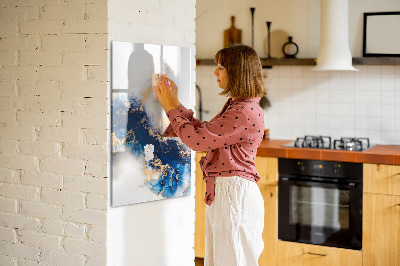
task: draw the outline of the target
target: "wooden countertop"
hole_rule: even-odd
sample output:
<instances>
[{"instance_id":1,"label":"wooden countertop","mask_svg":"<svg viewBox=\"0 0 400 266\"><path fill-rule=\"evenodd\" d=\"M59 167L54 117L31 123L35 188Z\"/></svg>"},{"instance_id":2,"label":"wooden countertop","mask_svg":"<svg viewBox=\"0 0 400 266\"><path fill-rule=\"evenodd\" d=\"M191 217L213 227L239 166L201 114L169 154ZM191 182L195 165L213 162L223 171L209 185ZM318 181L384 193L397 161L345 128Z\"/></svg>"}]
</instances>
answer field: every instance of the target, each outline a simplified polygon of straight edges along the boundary
<instances>
[{"instance_id":1,"label":"wooden countertop","mask_svg":"<svg viewBox=\"0 0 400 266\"><path fill-rule=\"evenodd\" d=\"M293 140L263 140L257 152L257 156L263 156L283 158L318 160L348 162L369 163L395 165L400 165L400 145L376 145L369 149L362 152L352 151L330 150L321 149L303 148L282 147L282 145L295 141Z\"/></svg>"}]
</instances>

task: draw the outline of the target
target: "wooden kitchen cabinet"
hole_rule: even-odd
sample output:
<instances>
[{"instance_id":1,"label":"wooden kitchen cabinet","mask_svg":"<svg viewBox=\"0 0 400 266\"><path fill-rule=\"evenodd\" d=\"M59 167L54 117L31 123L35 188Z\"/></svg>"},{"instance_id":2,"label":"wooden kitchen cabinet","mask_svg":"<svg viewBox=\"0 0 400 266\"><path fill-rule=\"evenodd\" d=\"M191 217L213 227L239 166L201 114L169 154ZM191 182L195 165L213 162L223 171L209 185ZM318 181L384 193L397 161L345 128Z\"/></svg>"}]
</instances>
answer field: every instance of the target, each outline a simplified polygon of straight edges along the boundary
<instances>
[{"instance_id":1,"label":"wooden kitchen cabinet","mask_svg":"<svg viewBox=\"0 0 400 266\"><path fill-rule=\"evenodd\" d=\"M278 181L278 159L271 157L257 156L255 160L258 173L261 177L258 183L261 192L264 200L264 208L265 212L264 217L264 228L263 233L264 249L259 259L259 266L265 266L276 265L276 254L277 232L277 226L278 220L277 216L278 210L278 189L277 185Z\"/></svg>"},{"instance_id":2,"label":"wooden kitchen cabinet","mask_svg":"<svg viewBox=\"0 0 400 266\"><path fill-rule=\"evenodd\" d=\"M322 246L283 241L282 241L277 241L277 266L348 266L362 266L362 253L361 251L346 249Z\"/></svg>"},{"instance_id":3,"label":"wooden kitchen cabinet","mask_svg":"<svg viewBox=\"0 0 400 266\"><path fill-rule=\"evenodd\" d=\"M256 167L258 172L261 177L259 181L258 182L259 185L277 185L278 183L278 158L260 156L256 156L255 161Z\"/></svg>"},{"instance_id":4,"label":"wooden kitchen cabinet","mask_svg":"<svg viewBox=\"0 0 400 266\"><path fill-rule=\"evenodd\" d=\"M364 164L363 167L363 252L363 266L376 266L381 265L400 266L400 166L394 165L372 164Z\"/></svg>"},{"instance_id":5,"label":"wooden kitchen cabinet","mask_svg":"<svg viewBox=\"0 0 400 266\"><path fill-rule=\"evenodd\" d=\"M382 265L393 266L400 266L400 196L386 195L365 193L363 197L363 266L378 266Z\"/></svg>"},{"instance_id":6,"label":"wooden kitchen cabinet","mask_svg":"<svg viewBox=\"0 0 400 266\"><path fill-rule=\"evenodd\" d=\"M400 195L400 166L395 165L373 164L368 164L364 163L363 166L363 193L373 193L389 195Z\"/></svg>"},{"instance_id":7,"label":"wooden kitchen cabinet","mask_svg":"<svg viewBox=\"0 0 400 266\"><path fill-rule=\"evenodd\" d=\"M207 153L197 152L195 157L196 167L195 173L196 177L195 184L196 189L195 194L195 257L204 258L205 254L205 208L204 197L206 189L205 184L203 180L203 175L199 165L199 161L201 157L206 155Z\"/></svg>"},{"instance_id":8,"label":"wooden kitchen cabinet","mask_svg":"<svg viewBox=\"0 0 400 266\"><path fill-rule=\"evenodd\" d=\"M276 254L277 232L277 224L278 222L277 217L278 209L277 211L278 199L278 186L259 185L260 190L264 199L264 207L265 211L264 218L264 228L263 233L264 249L259 259L259 266L267 266L276 265Z\"/></svg>"}]
</instances>

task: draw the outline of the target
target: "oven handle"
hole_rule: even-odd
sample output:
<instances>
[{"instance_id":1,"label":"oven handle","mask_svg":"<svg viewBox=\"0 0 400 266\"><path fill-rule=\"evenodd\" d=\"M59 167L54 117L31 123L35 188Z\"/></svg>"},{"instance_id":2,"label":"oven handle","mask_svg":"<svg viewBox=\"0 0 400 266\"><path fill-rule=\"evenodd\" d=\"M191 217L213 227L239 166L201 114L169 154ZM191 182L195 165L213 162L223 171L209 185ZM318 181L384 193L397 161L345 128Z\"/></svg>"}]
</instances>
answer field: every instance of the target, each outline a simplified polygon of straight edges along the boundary
<instances>
[{"instance_id":1,"label":"oven handle","mask_svg":"<svg viewBox=\"0 0 400 266\"><path fill-rule=\"evenodd\" d=\"M303 185L314 186L316 185L320 187L335 187L349 189L353 189L357 186L355 182L346 182L324 181L306 180L297 178L281 177L280 180L286 182L290 182L291 184L298 185Z\"/></svg>"}]
</instances>

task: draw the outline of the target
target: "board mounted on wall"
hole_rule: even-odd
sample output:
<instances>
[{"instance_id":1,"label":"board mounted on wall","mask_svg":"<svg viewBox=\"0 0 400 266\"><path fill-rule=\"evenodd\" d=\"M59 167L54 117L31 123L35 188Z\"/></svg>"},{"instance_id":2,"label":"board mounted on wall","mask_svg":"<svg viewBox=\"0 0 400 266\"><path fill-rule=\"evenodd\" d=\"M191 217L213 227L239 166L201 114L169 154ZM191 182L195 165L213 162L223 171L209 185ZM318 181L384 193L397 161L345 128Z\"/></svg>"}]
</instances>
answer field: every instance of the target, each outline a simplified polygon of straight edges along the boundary
<instances>
[{"instance_id":1,"label":"board mounted on wall","mask_svg":"<svg viewBox=\"0 0 400 266\"><path fill-rule=\"evenodd\" d=\"M183 105L190 106L191 100L191 53L190 48L150 44L113 41L111 51L111 207L113 207L191 195L191 151L177 138L166 138L161 136L168 125L169 121L157 100L153 95L152 82L153 74L163 73L176 82L179 89L179 100Z\"/></svg>"},{"instance_id":2,"label":"board mounted on wall","mask_svg":"<svg viewBox=\"0 0 400 266\"><path fill-rule=\"evenodd\" d=\"M395 12L378 12L364 13L363 45L363 57L400 57L400 36L399 32L400 24L400 11Z\"/></svg>"}]
</instances>

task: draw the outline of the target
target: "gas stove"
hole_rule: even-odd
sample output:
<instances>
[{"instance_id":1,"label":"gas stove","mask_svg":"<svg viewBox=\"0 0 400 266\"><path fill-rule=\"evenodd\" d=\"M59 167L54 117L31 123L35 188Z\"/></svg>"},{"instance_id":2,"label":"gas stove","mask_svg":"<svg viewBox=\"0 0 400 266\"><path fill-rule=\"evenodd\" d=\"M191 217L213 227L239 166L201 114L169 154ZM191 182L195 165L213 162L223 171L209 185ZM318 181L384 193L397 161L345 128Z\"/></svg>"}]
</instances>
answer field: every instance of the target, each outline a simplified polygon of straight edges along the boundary
<instances>
[{"instance_id":1,"label":"gas stove","mask_svg":"<svg viewBox=\"0 0 400 266\"><path fill-rule=\"evenodd\" d=\"M329 136L317 136L307 135L303 137L298 137L295 142L289 143L282 146L288 147L305 148L328 149L340 150L351 151L363 151L370 148L371 146L368 138L357 138L343 137L332 141L332 138Z\"/></svg>"}]
</instances>

